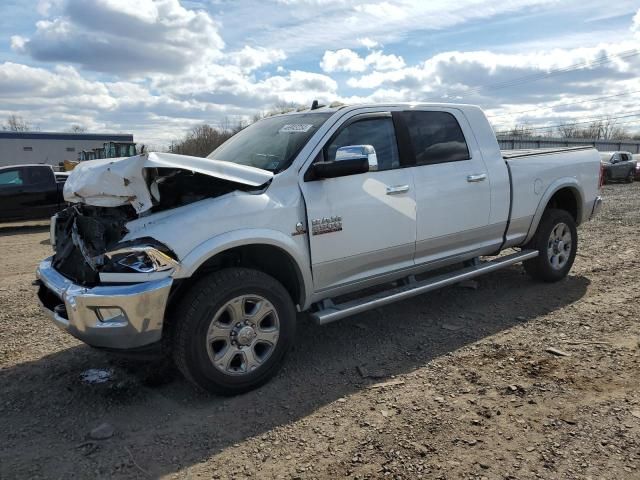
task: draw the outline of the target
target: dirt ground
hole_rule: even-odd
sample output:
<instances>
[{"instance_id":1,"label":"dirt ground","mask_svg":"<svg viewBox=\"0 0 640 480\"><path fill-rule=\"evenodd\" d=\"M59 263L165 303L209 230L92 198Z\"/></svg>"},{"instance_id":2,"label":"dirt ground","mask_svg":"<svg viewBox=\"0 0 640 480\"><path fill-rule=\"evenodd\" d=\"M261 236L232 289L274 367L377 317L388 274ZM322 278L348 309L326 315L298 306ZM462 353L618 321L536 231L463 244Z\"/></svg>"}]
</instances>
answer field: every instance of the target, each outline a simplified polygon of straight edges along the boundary
<instances>
[{"instance_id":1,"label":"dirt ground","mask_svg":"<svg viewBox=\"0 0 640 480\"><path fill-rule=\"evenodd\" d=\"M599 219L580 228L580 248L574 269L566 280L552 285L535 283L517 266L480 278L477 289L452 287L323 327L302 320L297 345L279 376L261 389L232 399L201 395L175 373L128 360L115 360L82 344L57 329L39 310L31 283L37 261L50 253L46 230L7 230L0 235L0 478L291 478L518 479L523 478L640 479L640 184L605 186L605 205ZM104 384L88 384L81 379L87 369L105 369L112 375ZM90 440L89 432L106 421L115 431L105 440ZM548 353L548 348L558 349L567 356Z\"/></svg>"}]
</instances>

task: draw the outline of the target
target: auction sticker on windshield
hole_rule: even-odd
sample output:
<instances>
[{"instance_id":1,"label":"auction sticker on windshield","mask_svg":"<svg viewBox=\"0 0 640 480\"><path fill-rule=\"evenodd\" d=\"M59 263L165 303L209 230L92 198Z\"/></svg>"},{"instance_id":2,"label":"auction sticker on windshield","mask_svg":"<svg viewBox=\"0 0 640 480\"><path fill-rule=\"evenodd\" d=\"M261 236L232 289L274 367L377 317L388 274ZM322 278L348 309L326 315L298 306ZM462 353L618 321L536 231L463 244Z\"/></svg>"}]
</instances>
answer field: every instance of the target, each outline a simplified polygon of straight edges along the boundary
<instances>
[{"instance_id":1,"label":"auction sticker on windshield","mask_svg":"<svg viewBox=\"0 0 640 480\"><path fill-rule=\"evenodd\" d=\"M287 124L282 127L279 131L281 133L305 133L309 131L314 125L308 124Z\"/></svg>"}]
</instances>

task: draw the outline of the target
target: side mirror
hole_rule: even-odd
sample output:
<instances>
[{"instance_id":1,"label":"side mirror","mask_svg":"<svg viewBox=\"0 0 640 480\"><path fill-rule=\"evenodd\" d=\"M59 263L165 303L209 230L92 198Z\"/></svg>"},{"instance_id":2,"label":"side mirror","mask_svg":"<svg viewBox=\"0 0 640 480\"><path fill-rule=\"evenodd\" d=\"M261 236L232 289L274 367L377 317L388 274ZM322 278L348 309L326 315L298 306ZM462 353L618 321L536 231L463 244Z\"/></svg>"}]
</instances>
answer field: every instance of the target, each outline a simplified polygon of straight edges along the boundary
<instances>
[{"instance_id":1,"label":"side mirror","mask_svg":"<svg viewBox=\"0 0 640 480\"><path fill-rule=\"evenodd\" d=\"M377 155L373 146L369 145L356 145L352 146L344 146L339 148L336 152L335 160L336 162L341 161L359 159L366 159L369 166L369 171L378 171L378 166Z\"/></svg>"},{"instance_id":2,"label":"side mirror","mask_svg":"<svg viewBox=\"0 0 640 480\"><path fill-rule=\"evenodd\" d=\"M326 162L321 162L315 163L312 167L312 174L315 179L332 178L364 173L371 171L376 171L378 168L377 156L374 148L370 145L341 146L336 152L335 160Z\"/></svg>"}]
</instances>

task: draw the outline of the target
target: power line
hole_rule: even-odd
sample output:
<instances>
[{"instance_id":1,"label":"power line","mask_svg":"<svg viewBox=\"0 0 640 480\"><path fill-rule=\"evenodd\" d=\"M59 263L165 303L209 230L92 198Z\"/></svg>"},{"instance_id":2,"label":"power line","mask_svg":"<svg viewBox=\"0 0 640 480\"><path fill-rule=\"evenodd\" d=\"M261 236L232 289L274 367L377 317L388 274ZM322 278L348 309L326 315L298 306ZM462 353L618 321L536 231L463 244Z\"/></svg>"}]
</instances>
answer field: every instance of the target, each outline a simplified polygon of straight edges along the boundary
<instances>
[{"instance_id":1,"label":"power line","mask_svg":"<svg viewBox=\"0 0 640 480\"><path fill-rule=\"evenodd\" d=\"M623 122L619 122L614 125L616 126L621 125L640 124L640 119L634 119L636 120L632 120ZM510 132L497 132L496 135L497 138L511 136ZM520 136L524 134L518 134L515 136ZM535 136L536 134L532 135ZM523 135L526 136L528 135Z\"/></svg>"},{"instance_id":2,"label":"power line","mask_svg":"<svg viewBox=\"0 0 640 480\"><path fill-rule=\"evenodd\" d=\"M577 122L560 124L556 125L533 127L526 127L527 130L540 130L553 129L557 128L574 126L584 124L588 124L593 123L599 121L607 121L619 119L623 118L627 118L640 116L640 112L638 113L629 114L615 117L595 117L589 120ZM633 123L640 121L640 120L631 120L633 121L621 122L617 122L616 125L622 124ZM498 131L495 135L504 135L509 133L509 131Z\"/></svg>"},{"instance_id":3,"label":"power line","mask_svg":"<svg viewBox=\"0 0 640 480\"><path fill-rule=\"evenodd\" d=\"M584 61L564 67L552 69L547 72L536 73L497 83L476 87L468 91L460 96L465 97L478 93L483 90L493 90L515 86L544 79L554 75L566 73L582 69L585 67L596 67L609 63L615 59L624 59L639 55L640 51L636 49L631 49L617 54L613 54L592 62Z\"/></svg>"},{"instance_id":4,"label":"power line","mask_svg":"<svg viewBox=\"0 0 640 480\"><path fill-rule=\"evenodd\" d=\"M604 120L612 120L620 118L624 118L640 114L640 110L626 111L624 115L617 116L605 115L604 114L593 116L588 117L584 117L580 120L576 122L563 123L563 124L578 123L587 123L595 121ZM540 127L528 127L531 128L547 128L540 125Z\"/></svg>"},{"instance_id":5,"label":"power line","mask_svg":"<svg viewBox=\"0 0 640 480\"><path fill-rule=\"evenodd\" d=\"M550 109L554 109L557 107L561 107L580 104L594 102L603 100L613 98L631 95L636 93L640 93L640 90L634 91L611 95L593 98L591 99L573 102L568 102L545 107L538 107L538 108L521 111L496 115L486 116L489 118L498 118L507 116L518 115L537 111L542 110Z\"/></svg>"},{"instance_id":6,"label":"power line","mask_svg":"<svg viewBox=\"0 0 640 480\"><path fill-rule=\"evenodd\" d=\"M467 95L473 94L485 89L493 90L512 86L516 86L527 83L544 79L557 74L567 73L580 70L586 67L595 67L604 65L610 62L616 58L623 59L629 58L640 54L637 49L631 49L620 53L596 60L592 62L584 61L561 68L552 69L547 72L540 72L498 83L477 87L468 92Z\"/></svg>"}]
</instances>

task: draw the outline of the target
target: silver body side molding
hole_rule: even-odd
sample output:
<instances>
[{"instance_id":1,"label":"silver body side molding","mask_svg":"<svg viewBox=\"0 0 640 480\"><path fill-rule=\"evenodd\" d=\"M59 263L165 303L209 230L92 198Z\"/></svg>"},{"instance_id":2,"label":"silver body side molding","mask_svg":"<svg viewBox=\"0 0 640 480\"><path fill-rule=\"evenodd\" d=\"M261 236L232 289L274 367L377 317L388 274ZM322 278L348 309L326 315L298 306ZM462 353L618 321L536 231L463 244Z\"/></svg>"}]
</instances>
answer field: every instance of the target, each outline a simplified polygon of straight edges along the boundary
<instances>
[{"instance_id":1,"label":"silver body side molding","mask_svg":"<svg viewBox=\"0 0 640 480\"><path fill-rule=\"evenodd\" d=\"M525 250L454 271L432 277L418 282L414 281L407 282L408 284L366 297L339 304L335 304L330 301L321 302L325 307L311 314L315 322L322 325L362 312L447 286L527 260L537 257L539 252L535 250Z\"/></svg>"}]
</instances>

